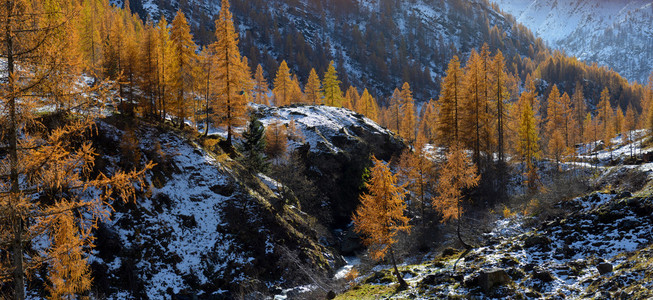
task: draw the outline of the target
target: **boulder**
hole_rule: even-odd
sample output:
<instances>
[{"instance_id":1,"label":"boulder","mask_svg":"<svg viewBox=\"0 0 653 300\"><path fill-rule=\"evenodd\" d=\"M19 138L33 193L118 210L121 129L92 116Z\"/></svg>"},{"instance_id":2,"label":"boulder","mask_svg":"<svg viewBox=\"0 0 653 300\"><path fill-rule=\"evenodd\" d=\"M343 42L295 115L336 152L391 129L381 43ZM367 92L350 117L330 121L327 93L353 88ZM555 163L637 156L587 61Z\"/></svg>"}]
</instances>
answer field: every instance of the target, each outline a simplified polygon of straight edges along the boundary
<instances>
[{"instance_id":1,"label":"boulder","mask_svg":"<svg viewBox=\"0 0 653 300\"><path fill-rule=\"evenodd\" d=\"M612 264L609 263L604 261L605 262L600 262L596 267L599 273L602 275L612 272L613 268Z\"/></svg>"},{"instance_id":2,"label":"boulder","mask_svg":"<svg viewBox=\"0 0 653 300\"><path fill-rule=\"evenodd\" d=\"M543 282L550 282L554 280L554 278L552 274L547 270L537 268L535 269L534 269L532 274L533 278L537 279Z\"/></svg>"},{"instance_id":3,"label":"boulder","mask_svg":"<svg viewBox=\"0 0 653 300\"><path fill-rule=\"evenodd\" d=\"M510 283L512 280L506 271L502 269L494 269L490 270L483 270L478 273L478 275L467 281L467 285L480 287L484 292L489 292L495 287L504 285Z\"/></svg>"},{"instance_id":4,"label":"boulder","mask_svg":"<svg viewBox=\"0 0 653 300\"><path fill-rule=\"evenodd\" d=\"M543 235L534 235L527 237L524 241L524 246L525 248L529 248L535 246L539 246L543 247L548 246L551 242L551 240L547 237Z\"/></svg>"},{"instance_id":5,"label":"boulder","mask_svg":"<svg viewBox=\"0 0 653 300\"><path fill-rule=\"evenodd\" d=\"M452 248L445 248L442 252L441 256L443 257L447 257L455 254L456 252L456 250Z\"/></svg>"}]
</instances>

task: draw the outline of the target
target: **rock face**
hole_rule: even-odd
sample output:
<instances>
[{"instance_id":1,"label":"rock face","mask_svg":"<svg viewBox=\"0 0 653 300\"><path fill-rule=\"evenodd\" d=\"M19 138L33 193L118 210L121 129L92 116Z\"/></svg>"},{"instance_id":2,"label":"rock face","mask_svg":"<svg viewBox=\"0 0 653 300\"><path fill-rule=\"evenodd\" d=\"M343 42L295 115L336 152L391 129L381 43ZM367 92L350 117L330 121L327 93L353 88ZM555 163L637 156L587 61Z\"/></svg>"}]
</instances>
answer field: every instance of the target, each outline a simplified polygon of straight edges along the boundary
<instances>
[{"instance_id":1,"label":"rock face","mask_svg":"<svg viewBox=\"0 0 653 300\"><path fill-rule=\"evenodd\" d=\"M279 120L284 124L288 124L292 121L302 137L290 143L289 149L298 151L308 171L308 176L314 181L319 183L318 187L321 193L326 196L329 202L325 210L331 211L333 220L332 227L340 227L344 224L349 224L353 212L359 203L358 196L363 183L362 176L365 169L371 166L370 155L374 155L378 158L386 161L399 154L405 147L404 143L390 131L381 127L371 120L361 115L347 109L324 106L293 105L279 108L256 105L257 112L266 127L273 120Z\"/></svg>"},{"instance_id":2,"label":"rock face","mask_svg":"<svg viewBox=\"0 0 653 300\"><path fill-rule=\"evenodd\" d=\"M97 291L110 299L138 298L161 299L187 295L191 298L200 293L207 298L237 298L238 287L247 284L247 290L267 292L269 283L292 286L311 283L307 276L299 276L299 267L315 271L315 276L328 276L338 261L333 251L319 242L321 235L316 232L313 219L296 208L280 204L280 196L256 176L251 175L238 163L219 153L204 150L198 143L168 129L141 124L134 129L140 141L137 148L141 151L142 162L152 160L158 165L145 175L145 182L153 184L148 193L139 193L137 201L124 204L116 202L111 220L101 224L96 232L97 246L90 258ZM98 123L98 136L93 140L100 157L96 165L99 171L110 172L120 157L120 144L122 133L118 120L110 118Z\"/></svg>"}]
</instances>

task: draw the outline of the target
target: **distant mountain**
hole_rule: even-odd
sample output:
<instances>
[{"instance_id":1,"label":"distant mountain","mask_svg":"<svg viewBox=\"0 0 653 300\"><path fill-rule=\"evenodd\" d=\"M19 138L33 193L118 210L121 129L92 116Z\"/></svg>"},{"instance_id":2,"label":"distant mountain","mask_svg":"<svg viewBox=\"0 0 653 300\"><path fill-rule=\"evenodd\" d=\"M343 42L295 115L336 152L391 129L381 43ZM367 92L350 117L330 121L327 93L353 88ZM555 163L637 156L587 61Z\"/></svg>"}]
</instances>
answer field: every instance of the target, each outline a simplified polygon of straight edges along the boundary
<instances>
[{"instance_id":1,"label":"distant mountain","mask_svg":"<svg viewBox=\"0 0 653 300\"><path fill-rule=\"evenodd\" d=\"M645 82L653 67L653 3L649 0L627 0L607 1L585 0L492 0L504 11L515 16L516 20L526 26L538 36L545 40L550 46L564 50L567 54L575 56L588 63L595 62L601 65L609 66L630 80Z\"/></svg>"}]
</instances>

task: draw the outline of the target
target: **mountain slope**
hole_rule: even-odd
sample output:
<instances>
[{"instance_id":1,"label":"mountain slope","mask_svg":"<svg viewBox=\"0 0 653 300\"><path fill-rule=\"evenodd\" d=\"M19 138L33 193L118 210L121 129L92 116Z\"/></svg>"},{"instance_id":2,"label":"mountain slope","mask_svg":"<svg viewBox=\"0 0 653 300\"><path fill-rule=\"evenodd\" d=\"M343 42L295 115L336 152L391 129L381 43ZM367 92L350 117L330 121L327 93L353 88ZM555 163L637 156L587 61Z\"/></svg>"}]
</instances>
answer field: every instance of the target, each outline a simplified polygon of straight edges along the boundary
<instances>
[{"instance_id":1,"label":"mountain slope","mask_svg":"<svg viewBox=\"0 0 653 300\"><path fill-rule=\"evenodd\" d=\"M653 58L653 2L645 0L596 1L588 0L533 0L529 1L507 0L491 0L498 5L500 9L514 16L518 22L522 23L553 47L563 50L568 54L590 63L595 62L601 65L609 66L630 80L645 82L651 71L650 62Z\"/></svg>"}]
</instances>

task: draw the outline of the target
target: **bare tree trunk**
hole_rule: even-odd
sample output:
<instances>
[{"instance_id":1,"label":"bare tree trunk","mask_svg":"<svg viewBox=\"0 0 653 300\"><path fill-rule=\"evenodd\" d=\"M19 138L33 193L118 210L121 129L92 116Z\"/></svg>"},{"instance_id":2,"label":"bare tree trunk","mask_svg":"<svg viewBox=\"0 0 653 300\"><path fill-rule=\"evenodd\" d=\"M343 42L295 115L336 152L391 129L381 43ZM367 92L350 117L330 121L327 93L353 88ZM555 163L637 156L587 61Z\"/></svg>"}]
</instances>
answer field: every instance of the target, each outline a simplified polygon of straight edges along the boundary
<instances>
[{"instance_id":1,"label":"bare tree trunk","mask_svg":"<svg viewBox=\"0 0 653 300\"><path fill-rule=\"evenodd\" d=\"M11 25L11 21L13 17L13 1L5 0L6 14L5 42L7 59L7 73L8 79L7 92L9 96L8 102L9 110L9 150L10 172L10 184L11 204L14 208L18 205L19 197L19 191L18 152L18 143L16 107L16 92L14 71L15 71L13 36ZM23 221L18 212L12 209L12 215L11 219L14 238L11 253L12 259L14 290L14 299L21 300L25 299L24 286L23 246L22 242L23 226Z\"/></svg>"},{"instance_id":2,"label":"bare tree trunk","mask_svg":"<svg viewBox=\"0 0 653 300\"><path fill-rule=\"evenodd\" d=\"M390 247L390 253L391 261L393 265L395 275L399 284L399 289L402 290L406 289L408 286L398 269L393 249L394 248Z\"/></svg>"}]
</instances>

